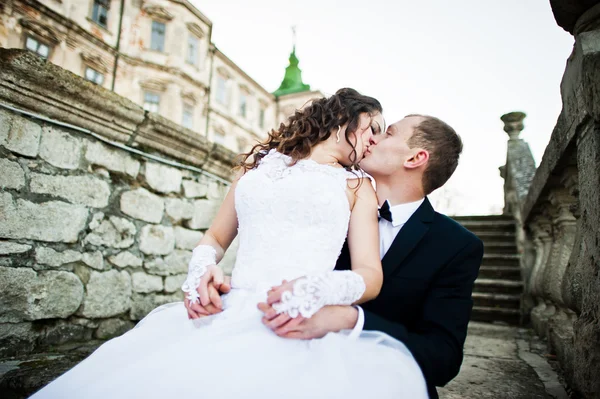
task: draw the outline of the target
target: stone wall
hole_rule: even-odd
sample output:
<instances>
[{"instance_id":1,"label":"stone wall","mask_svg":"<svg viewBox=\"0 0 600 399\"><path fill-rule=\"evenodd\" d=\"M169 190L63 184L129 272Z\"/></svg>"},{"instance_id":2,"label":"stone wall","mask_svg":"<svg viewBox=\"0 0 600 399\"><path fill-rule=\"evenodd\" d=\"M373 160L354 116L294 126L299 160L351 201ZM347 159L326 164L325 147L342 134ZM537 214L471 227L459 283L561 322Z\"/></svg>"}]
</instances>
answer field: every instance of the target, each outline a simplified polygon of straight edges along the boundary
<instances>
[{"instance_id":1,"label":"stone wall","mask_svg":"<svg viewBox=\"0 0 600 399\"><path fill-rule=\"evenodd\" d=\"M74 75L25 52L0 49L0 357L72 341L110 338L126 331L158 305L183 299L180 287L186 273L191 251L206 231L227 190L234 154L156 115L148 114L131 102L93 85ZM227 269L231 269L235 247L221 264Z\"/></svg>"},{"instance_id":2,"label":"stone wall","mask_svg":"<svg viewBox=\"0 0 600 399\"><path fill-rule=\"evenodd\" d=\"M584 398L600 397L600 282L600 198L598 191L600 180L600 6L597 1L571 0L551 0L557 22L576 37L574 49L568 61L561 85L563 107L542 160L534 175L525 196L511 194L512 186L508 163L505 169L507 199L513 202L508 206L517 220L521 222L525 232L523 247L532 250L533 256L522 256L526 293L531 302L528 310L532 326L539 335L547 339L550 348L555 353L569 385ZM516 154L516 146L509 146L507 159L521 158L526 165L528 154Z\"/></svg>"}]
</instances>

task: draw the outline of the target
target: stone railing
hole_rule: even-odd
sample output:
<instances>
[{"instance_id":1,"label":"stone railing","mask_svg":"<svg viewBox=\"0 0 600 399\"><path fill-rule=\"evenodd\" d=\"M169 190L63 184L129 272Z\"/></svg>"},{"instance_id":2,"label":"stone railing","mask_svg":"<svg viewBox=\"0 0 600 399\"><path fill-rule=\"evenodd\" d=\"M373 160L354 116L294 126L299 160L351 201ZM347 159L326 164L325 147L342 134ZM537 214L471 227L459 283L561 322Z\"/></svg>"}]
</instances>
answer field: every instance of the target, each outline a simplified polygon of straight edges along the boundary
<instances>
[{"instance_id":1,"label":"stone railing","mask_svg":"<svg viewBox=\"0 0 600 399\"><path fill-rule=\"evenodd\" d=\"M537 334L547 339L551 351L556 354L568 384L577 392L585 397L600 397L600 278L600 196L597 191L600 186L600 3L589 9L591 2L551 0L557 23L573 34L575 38L574 50L568 61L561 85L563 107L542 160L528 188L519 187L529 179L518 174L529 175L532 161L524 143L516 144L514 134L509 141L507 163L503 170L507 213L513 214L525 233L522 246L525 252L521 259L526 296L531 302L525 309ZM503 116L509 133L520 130L523 114L514 113Z\"/></svg>"},{"instance_id":2,"label":"stone railing","mask_svg":"<svg viewBox=\"0 0 600 399\"><path fill-rule=\"evenodd\" d=\"M94 338L105 339L125 332L157 305L183 299L180 289L192 249L208 227L227 189L234 164L234 154L209 142L203 137L144 110L131 102L23 51L0 49L0 357L34 350L38 347ZM222 263L226 269L231 267L233 258L229 254Z\"/></svg>"}]
</instances>

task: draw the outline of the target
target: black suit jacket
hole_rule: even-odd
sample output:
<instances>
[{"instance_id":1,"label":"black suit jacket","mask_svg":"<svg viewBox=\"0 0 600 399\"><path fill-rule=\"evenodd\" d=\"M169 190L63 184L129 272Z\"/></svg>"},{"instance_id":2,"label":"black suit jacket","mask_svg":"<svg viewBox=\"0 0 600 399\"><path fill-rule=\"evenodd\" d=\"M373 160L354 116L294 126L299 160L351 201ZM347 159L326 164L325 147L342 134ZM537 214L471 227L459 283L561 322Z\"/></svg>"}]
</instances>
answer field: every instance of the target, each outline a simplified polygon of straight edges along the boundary
<instances>
[{"instance_id":1,"label":"black suit jacket","mask_svg":"<svg viewBox=\"0 0 600 399\"><path fill-rule=\"evenodd\" d=\"M458 374L463 358L463 348L472 308L471 294L483 255L483 245L480 239L453 220L435 212L427 198L401 229L382 260L384 281L381 292L377 298L362 305L365 315L364 329L382 331L405 343L420 367L427 383L430 399L438 398L435 386L444 386ZM348 248L345 244L335 269L344 270L351 268Z\"/></svg>"}]
</instances>

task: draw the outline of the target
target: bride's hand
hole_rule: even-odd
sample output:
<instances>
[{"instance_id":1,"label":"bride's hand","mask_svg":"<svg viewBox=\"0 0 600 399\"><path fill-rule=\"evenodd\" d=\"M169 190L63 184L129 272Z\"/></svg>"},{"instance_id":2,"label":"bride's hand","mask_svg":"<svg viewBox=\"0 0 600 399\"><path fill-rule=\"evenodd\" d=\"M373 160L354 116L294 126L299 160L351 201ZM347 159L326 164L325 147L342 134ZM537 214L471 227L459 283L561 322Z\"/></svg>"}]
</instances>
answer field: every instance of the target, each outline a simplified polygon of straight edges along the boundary
<instances>
[{"instance_id":1,"label":"bride's hand","mask_svg":"<svg viewBox=\"0 0 600 399\"><path fill-rule=\"evenodd\" d=\"M184 299L184 304L188 312L189 318L194 319L218 313L222 311L222 301L219 295L228 293L231 289L231 280L229 276L224 276L222 270L216 266L209 266L206 274L202 276L200 283L197 289L201 302L191 303L187 296Z\"/></svg>"},{"instance_id":2,"label":"bride's hand","mask_svg":"<svg viewBox=\"0 0 600 399\"><path fill-rule=\"evenodd\" d=\"M284 292L288 291L293 292L293 288L294 284L298 279L288 281L284 279L281 285L272 287L267 294L267 305L273 305L273 304L281 301L281 298Z\"/></svg>"}]
</instances>

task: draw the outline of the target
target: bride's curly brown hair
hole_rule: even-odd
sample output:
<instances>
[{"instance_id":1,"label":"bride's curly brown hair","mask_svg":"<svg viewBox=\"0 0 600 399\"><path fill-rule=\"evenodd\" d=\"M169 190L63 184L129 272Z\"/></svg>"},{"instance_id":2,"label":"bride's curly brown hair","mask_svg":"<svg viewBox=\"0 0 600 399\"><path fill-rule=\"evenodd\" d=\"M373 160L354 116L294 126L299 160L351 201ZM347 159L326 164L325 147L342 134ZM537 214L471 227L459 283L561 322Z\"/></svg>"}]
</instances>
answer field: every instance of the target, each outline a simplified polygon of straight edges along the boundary
<instances>
[{"instance_id":1,"label":"bride's curly brown hair","mask_svg":"<svg viewBox=\"0 0 600 399\"><path fill-rule=\"evenodd\" d=\"M296 111L285 123L281 123L278 130L273 129L265 141L256 145L247 153L241 154L242 159L239 165L244 172L257 167L263 157L272 149L291 157L294 163L299 160L308 158L315 145L328 139L334 130L337 131L338 126L346 125L345 138L352 148L350 159L352 166L356 167L359 161L355 147L350 140L350 136L358 129L360 115L364 113L371 115L382 112L381 104L374 98L363 95L351 88L342 88L330 97L315 99L302 109Z\"/></svg>"}]
</instances>

